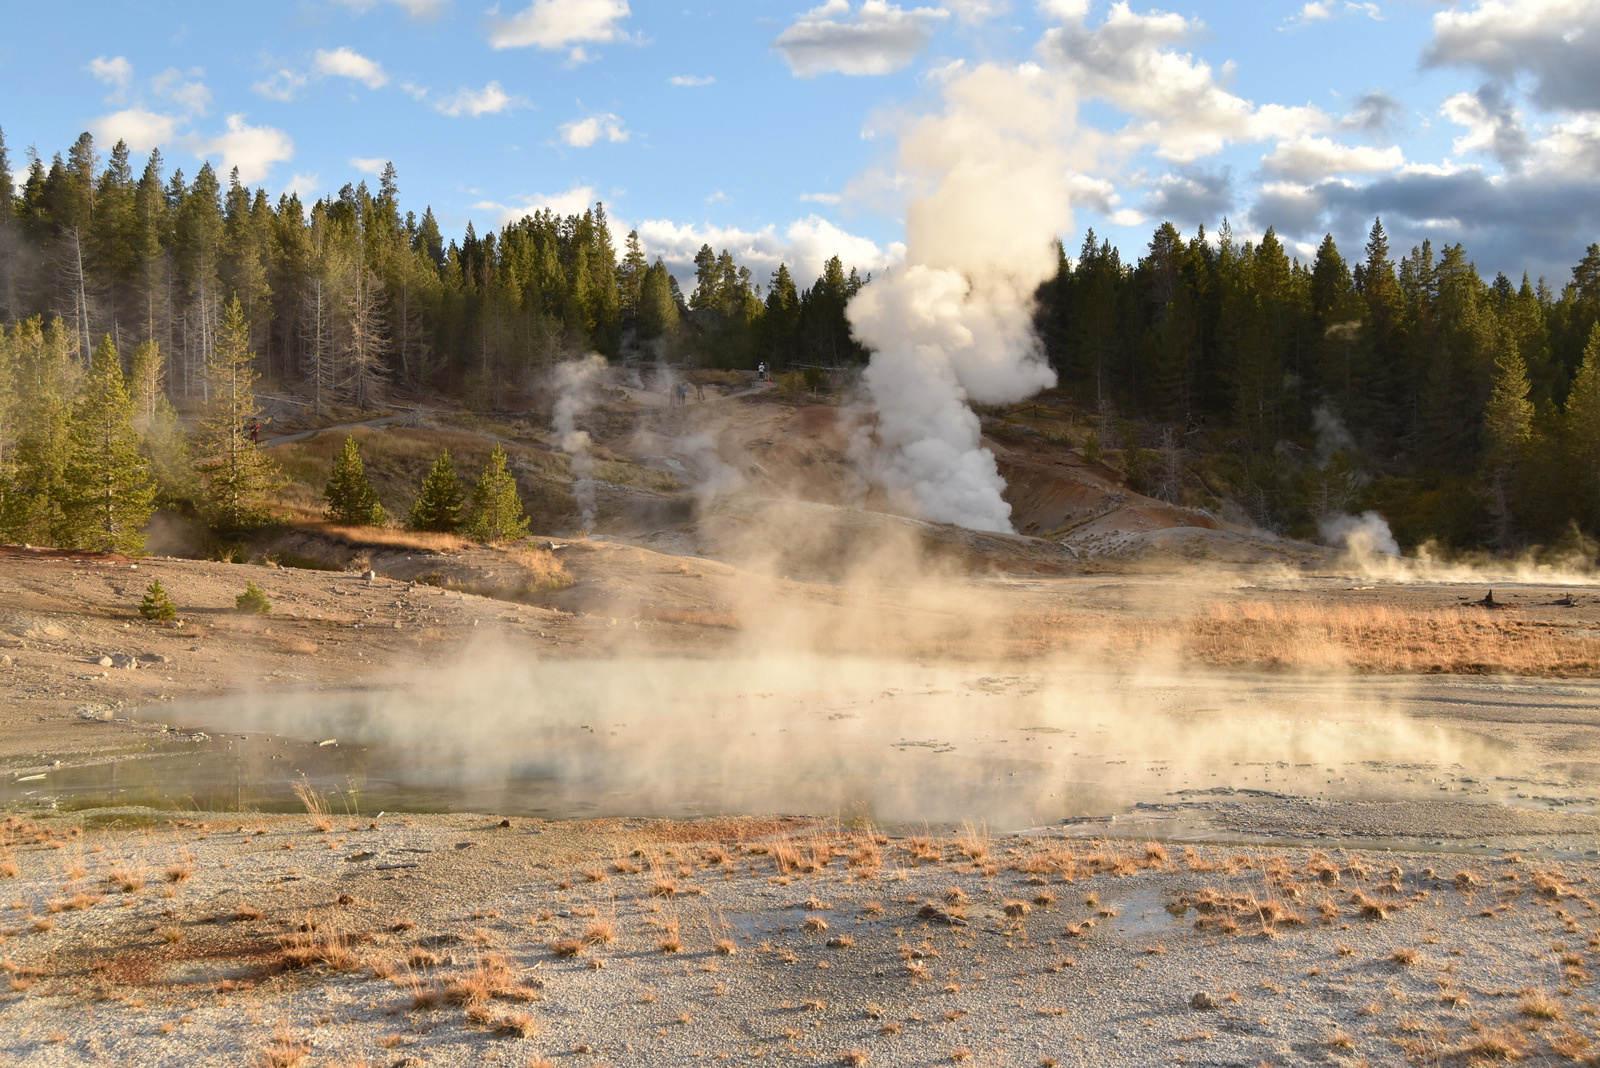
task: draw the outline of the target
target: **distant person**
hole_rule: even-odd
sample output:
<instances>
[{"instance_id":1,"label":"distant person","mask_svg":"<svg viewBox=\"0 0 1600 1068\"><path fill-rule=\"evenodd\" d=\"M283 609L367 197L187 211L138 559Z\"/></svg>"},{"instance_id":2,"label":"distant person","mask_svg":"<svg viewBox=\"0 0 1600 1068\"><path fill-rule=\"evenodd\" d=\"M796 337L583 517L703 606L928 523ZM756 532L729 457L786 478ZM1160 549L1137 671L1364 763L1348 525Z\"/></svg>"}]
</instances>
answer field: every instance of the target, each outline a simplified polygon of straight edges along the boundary
<instances>
[{"instance_id":1,"label":"distant person","mask_svg":"<svg viewBox=\"0 0 1600 1068\"><path fill-rule=\"evenodd\" d=\"M677 402L681 406L685 406L687 402L687 398L688 388L687 383L681 382L676 385Z\"/></svg>"},{"instance_id":2,"label":"distant person","mask_svg":"<svg viewBox=\"0 0 1600 1068\"><path fill-rule=\"evenodd\" d=\"M705 398L704 385L703 381L697 379L696 384L697 402L704 402Z\"/></svg>"},{"instance_id":3,"label":"distant person","mask_svg":"<svg viewBox=\"0 0 1600 1068\"><path fill-rule=\"evenodd\" d=\"M258 446L261 427L260 420L256 420L251 423L249 434L252 444Z\"/></svg>"}]
</instances>

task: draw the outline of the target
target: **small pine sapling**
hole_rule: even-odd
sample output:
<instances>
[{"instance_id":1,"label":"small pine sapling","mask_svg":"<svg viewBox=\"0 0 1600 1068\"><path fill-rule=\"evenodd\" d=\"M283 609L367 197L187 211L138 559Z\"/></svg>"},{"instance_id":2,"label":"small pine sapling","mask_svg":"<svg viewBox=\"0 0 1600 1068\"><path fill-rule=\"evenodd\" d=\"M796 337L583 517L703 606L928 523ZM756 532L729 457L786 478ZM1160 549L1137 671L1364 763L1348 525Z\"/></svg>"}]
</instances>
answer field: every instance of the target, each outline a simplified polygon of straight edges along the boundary
<instances>
[{"instance_id":1,"label":"small pine sapling","mask_svg":"<svg viewBox=\"0 0 1600 1068\"><path fill-rule=\"evenodd\" d=\"M177 612L176 606L163 587L159 580L153 580L139 606L139 613L144 619L163 622L175 619Z\"/></svg>"},{"instance_id":2,"label":"small pine sapling","mask_svg":"<svg viewBox=\"0 0 1600 1068\"><path fill-rule=\"evenodd\" d=\"M272 604L263 590L252 581L249 581L244 592L237 597L235 602L237 610L242 613L264 615L269 614L272 610Z\"/></svg>"}]
</instances>

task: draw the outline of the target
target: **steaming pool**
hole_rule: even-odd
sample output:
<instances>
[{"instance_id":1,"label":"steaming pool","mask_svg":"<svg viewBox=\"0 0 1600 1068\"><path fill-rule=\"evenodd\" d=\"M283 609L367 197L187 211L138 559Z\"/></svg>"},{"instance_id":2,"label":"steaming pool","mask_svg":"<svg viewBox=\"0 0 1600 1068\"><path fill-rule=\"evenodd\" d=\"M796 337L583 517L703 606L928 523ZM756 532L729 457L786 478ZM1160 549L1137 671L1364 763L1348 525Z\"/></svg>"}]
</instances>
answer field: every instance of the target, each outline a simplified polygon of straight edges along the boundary
<instances>
[{"instance_id":1,"label":"steaming pool","mask_svg":"<svg viewBox=\"0 0 1600 1068\"><path fill-rule=\"evenodd\" d=\"M996 829L1021 829L1242 790L1327 799L1414 799L1527 803L1527 783L1508 746L1477 733L1429 722L1431 712L1462 706L1593 707L1598 688L1586 683L1517 684L1460 678L1325 678L1193 673L1126 676L1028 667L1008 672L915 663L785 658L735 661L649 659L491 664L470 676L425 677L394 691L242 697L152 707L137 717L175 728L152 752L0 782L0 802L66 806L145 805L163 808L298 810L291 786L303 773L338 812L467 811L552 818L785 813L871 819L882 824L952 824L981 819Z\"/></svg>"}]
</instances>

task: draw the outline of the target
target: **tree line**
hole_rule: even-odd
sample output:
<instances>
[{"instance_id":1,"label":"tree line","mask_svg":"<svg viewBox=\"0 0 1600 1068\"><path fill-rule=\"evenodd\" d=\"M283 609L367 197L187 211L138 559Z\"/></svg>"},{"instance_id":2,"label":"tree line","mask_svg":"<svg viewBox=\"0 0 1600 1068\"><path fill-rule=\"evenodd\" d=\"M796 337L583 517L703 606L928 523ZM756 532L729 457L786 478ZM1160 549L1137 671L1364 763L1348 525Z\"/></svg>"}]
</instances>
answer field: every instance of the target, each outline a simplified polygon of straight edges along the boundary
<instances>
[{"instance_id":1,"label":"tree line","mask_svg":"<svg viewBox=\"0 0 1600 1068\"><path fill-rule=\"evenodd\" d=\"M716 367L844 362L864 356L850 339L843 306L863 282L835 256L813 286L800 288L785 264L763 284L729 255L704 247L696 260L697 288L686 298L662 261L647 262L636 232L629 235L619 259L603 204L566 217L539 210L480 237L470 222L459 240L446 241L431 210L402 212L395 168L386 165L374 191L362 182L307 204L293 191L276 198L241 184L236 170L224 181L207 162L189 179L154 150L139 168L120 140L103 161L89 133L47 162L30 149L20 188L0 130L0 323L60 316L82 355L107 333L123 352L153 341L168 364L168 393L178 403L206 395L205 371L228 300L238 297L259 372L269 385L302 391L318 412L335 403L368 407L379 389L439 390L491 409L517 402L561 356L595 350L613 358L639 352Z\"/></svg>"},{"instance_id":2,"label":"tree line","mask_svg":"<svg viewBox=\"0 0 1600 1068\"><path fill-rule=\"evenodd\" d=\"M90 472L92 450L162 502L194 501L220 531L243 529L263 508L246 427L255 416L257 380L301 394L313 408L371 405L385 391L439 392L478 407L524 406L555 360L580 351L656 355L705 367L851 366L869 355L851 336L844 308L866 280L835 257L808 288L783 264L762 283L728 252L702 247L688 297L661 261L648 262L636 232L615 249L603 204L566 217L542 210L488 233L446 241L431 211L402 213L395 169L307 205L291 192L273 200L204 164L190 181L153 151L138 171L122 142L102 161L88 133L48 162L31 151L20 188L0 136L0 386L0 524L8 539L79 543L96 523L109 548L125 525ZM1591 247L1566 281L1482 279L1460 243L1436 250L1427 242L1396 258L1379 220L1358 259L1348 261L1329 235L1308 263L1290 255L1272 229L1256 242L1161 224L1136 262L1091 233L1038 292L1037 333L1066 390L1100 415L1087 451L1121 446L1127 475L1145 491L1178 498L1185 463L1211 495L1241 502L1255 523L1303 535L1328 513L1377 507L1404 541L1512 549L1600 531L1600 245ZM201 416L187 436L177 412Z\"/></svg>"},{"instance_id":3,"label":"tree line","mask_svg":"<svg viewBox=\"0 0 1600 1068\"><path fill-rule=\"evenodd\" d=\"M1353 264L1327 235L1308 264L1290 255L1271 228L1257 242L1236 240L1226 223L1212 236L1202 228L1186 240L1170 222L1157 227L1144 255L1131 264L1090 230L1074 258L1062 251L1056 276L1040 288L1037 325L1045 350L1066 388L1101 415L1098 446L1119 433L1146 488L1171 490L1148 451L1161 447L1194 461L1209 450L1209 469L1262 525L1304 534L1328 513L1377 507L1405 545L1435 538L1454 546L1512 550L1600 532L1600 245L1592 245L1558 290L1544 279L1482 279L1461 243L1435 249L1427 240L1396 259L1380 218Z\"/></svg>"}]
</instances>

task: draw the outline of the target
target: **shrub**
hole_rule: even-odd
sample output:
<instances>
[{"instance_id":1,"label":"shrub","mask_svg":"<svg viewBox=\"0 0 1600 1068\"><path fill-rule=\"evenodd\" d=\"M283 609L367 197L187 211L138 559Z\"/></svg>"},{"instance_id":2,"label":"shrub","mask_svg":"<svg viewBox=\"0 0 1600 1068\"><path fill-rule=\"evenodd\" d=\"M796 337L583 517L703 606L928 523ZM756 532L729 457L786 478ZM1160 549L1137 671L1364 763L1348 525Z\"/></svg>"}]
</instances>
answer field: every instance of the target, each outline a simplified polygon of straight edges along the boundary
<instances>
[{"instance_id":1,"label":"shrub","mask_svg":"<svg viewBox=\"0 0 1600 1068\"><path fill-rule=\"evenodd\" d=\"M446 450L442 452L419 488L418 494L405 524L409 530L448 533L458 532L462 525L462 507L464 491L456 472L450 453Z\"/></svg>"}]
</instances>

